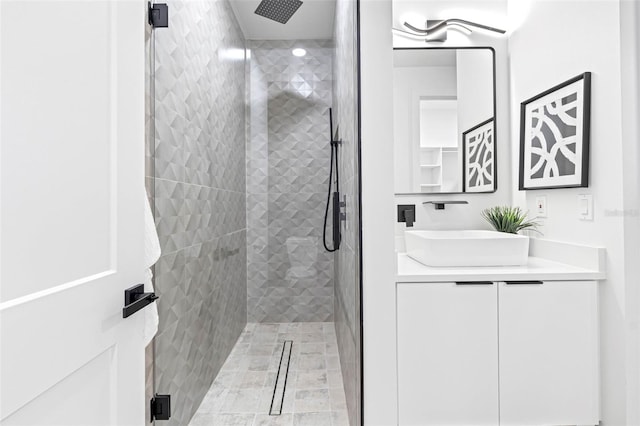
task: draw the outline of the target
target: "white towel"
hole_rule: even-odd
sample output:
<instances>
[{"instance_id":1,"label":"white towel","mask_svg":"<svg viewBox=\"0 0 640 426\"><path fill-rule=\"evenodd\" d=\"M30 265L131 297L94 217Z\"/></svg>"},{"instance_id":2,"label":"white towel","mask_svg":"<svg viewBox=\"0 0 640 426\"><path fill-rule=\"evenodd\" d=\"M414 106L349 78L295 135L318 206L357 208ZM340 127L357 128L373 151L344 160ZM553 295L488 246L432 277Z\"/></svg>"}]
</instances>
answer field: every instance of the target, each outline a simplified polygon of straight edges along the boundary
<instances>
[{"instance_id":1,"label":"white towel","mask_svg":"<svg viewBox=\"0 0 640 426\"><path fill-rule=\"evenodd\" d=\"M154 220L148 199L145 195L144 232L144 259L145 275L144 288L145 292L154 292L152 281L153 274L150 268L157 262L161 254L160 245ZM144 329L143 333L145 347L149 344L158 330L158 311L156 302L143 309L144 315Z\"/></svg>"}]
</instances>

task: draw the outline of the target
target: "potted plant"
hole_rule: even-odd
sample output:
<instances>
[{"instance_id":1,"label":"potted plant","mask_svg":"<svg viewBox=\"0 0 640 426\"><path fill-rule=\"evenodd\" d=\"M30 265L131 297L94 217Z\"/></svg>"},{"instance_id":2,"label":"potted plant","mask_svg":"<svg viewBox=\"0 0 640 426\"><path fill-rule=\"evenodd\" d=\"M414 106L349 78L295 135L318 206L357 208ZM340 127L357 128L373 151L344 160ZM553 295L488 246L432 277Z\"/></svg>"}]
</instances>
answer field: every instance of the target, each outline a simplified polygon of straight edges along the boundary
<instances>
[{"instance_id":1,"label":"potted plant","mask_svg":"<svg viewBox=\"0 0 640 426\"><path fill-rule=\"evenodd\" d=\"M501 206L495 206L495 207L484 209L481 214L484 219L491 224L496 231L515 234L522 230L530 230L538 232L537 228L540 224L534 219L528 219L526 214L519 207Z\"/></svg>"}]
</instances>

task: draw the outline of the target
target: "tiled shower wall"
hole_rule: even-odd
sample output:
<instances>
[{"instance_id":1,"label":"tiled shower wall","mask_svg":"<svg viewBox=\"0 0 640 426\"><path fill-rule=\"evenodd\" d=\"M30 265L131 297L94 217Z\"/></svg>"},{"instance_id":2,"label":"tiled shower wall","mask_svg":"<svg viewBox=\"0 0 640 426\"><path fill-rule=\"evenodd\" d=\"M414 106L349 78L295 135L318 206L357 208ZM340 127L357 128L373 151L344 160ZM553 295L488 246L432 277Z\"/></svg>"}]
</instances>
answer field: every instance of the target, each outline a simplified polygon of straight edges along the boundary
<instances>
[{"instance_id":1,"label":"tiled shower wall","mask_svg":"<svg viewBox=\"0 0 640 426\"><path fill-rule=\"evenodd\" d=\"M154 271L160 321L159 331L155 339L155 391L172 394L172 416L167 425L186 425L199 405L245 325L247 319L246 250L245 113L245 86L244 39L228 2L222 1L172 1L169 6L170 27L155 30L155 213L162 253Z\"/></svg>"},{"instance_id":2,"label":"tiled shower wall","mask_svg":"<svg viewBox=\"0 0 640 426\"><path fill-rule=\"evenodd\" d=\"M251 57L247 72L247 80L250 84L249 95L247 154L247 182L248 322L333 321L333 297L333 255L324 250L322 239L323 220L329 180L330 151L329 108L332 102L332 46L330 41L305 40L301 41L248 41ZM298 246L297 251L306 255L313 264L308 275L301 277L292 272L287 243L291 237L306 238L312 247ZM294 57L291 52L293 47L303 47L308 53L303 57Z\"/></svg>"},{"instance_id":3,"label":"tiled shower wall","mask_svg":"<svg viewBox=\"0 0 640 426\"><path fill-rule=\"evenodd\" d=\"M361 367L359 258L360 254L359 240L358 159L357 97L358 93L357 44L357 23L356 2L352 0L337 0L334 33L334 41L335 45L333 63L334 71L334 107L336 120L340 127L340 138L342 142L340 149L340 162L341 190L346 196L346 220L342 229L343 243L336 257L335 316L335 324L350 424L354 426L361 424Z\"/></svg>"}]
</instances>

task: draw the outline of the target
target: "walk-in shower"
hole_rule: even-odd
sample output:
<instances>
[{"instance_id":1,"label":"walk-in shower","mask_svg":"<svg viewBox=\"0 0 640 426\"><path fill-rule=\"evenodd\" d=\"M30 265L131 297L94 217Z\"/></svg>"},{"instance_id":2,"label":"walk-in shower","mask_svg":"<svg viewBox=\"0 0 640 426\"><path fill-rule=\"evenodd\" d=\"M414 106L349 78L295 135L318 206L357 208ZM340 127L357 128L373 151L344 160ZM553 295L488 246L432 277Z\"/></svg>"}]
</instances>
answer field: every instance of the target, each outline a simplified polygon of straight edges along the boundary
<instances>
[{"instance_id":1,"label":"walk-in shower","mask_svg":"<svg viewBox=\"0 0 640 426\"><path fill-rule=\"evenodd\" d=\"M335 5L335 29L329 39L252 40L244 37L241 14L226 0L207 1L179 1L168 3L169 26L149 32L147 186L151 195L162 252L154 274L160 320L159 330L147 355L148 394L171 394L172 416L163 424L183 426L189 424L257 424L270 414L282 416L280 420L315 419L326 424L357 425L360 417L359 247L357 198L357 127L355 2L338 0ZM309 19L302 2L289 1L284 15L270 11L270 20ZM252 0L251 16L268 14L267 5ZM327 224L324 216L328 189L333 217ZM324 232L331 234L333 252L325 251ZM296 57L291 51L302 48L307 54Z\"/></svg>"}]
</instances>

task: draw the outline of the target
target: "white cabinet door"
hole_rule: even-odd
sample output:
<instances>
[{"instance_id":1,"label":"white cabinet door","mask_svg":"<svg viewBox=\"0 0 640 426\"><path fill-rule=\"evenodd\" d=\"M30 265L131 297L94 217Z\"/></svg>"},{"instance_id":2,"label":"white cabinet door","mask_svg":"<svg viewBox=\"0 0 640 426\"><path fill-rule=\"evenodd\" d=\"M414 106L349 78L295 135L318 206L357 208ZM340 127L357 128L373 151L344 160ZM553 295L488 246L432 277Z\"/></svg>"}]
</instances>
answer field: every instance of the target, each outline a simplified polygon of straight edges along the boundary
<instances>
[{"instance_id":1,"label":"white cabinet door","mask_svg":"<svg viewBox=\"0 0 640 426\"><path fill-rule=\"evenodd\" d=\"M524 284L499 283L500 385L500 417L502 425L584 424L598 424L599 419L598 358L598 315L596 282L567 281Z\"/></svg>"},{"instance_id":2,"label":"white cabinet door","mask_svg":"<svg viewBox=\"0 0 640 426\"><path fill-rule=\"evenodd\" d=\"M0 183L0 425L72 425L144 425L144 359L142 312L123 320L124 289L143 281L144 48L145 2L139 0L29 1L0 1L1 174Z\"/></svg>"},{"instance_id":3,"label":"white cabinet door","mask_svg":"<svg viewBox=\"0 0 640 426\"><path fill-rule=\"evenodd\" d=\"M496 425L498 421L498 381L497 286L493 283L474 285L458 285L454 283L397 283L398 389L399 425Z\"/></svg>"}]
</instances>

